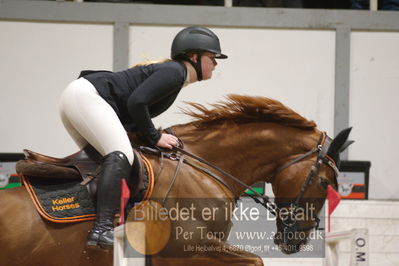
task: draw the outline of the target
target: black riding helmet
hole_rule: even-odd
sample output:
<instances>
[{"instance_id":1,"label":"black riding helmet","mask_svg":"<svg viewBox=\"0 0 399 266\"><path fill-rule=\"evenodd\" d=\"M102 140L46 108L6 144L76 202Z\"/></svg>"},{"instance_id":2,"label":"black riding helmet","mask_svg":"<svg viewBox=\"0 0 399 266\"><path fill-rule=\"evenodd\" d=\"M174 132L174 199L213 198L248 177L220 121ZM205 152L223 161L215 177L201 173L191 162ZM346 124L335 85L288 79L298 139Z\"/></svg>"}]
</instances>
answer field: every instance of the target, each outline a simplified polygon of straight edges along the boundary
<instances>
[{"instance_id":1,"label":"black riding helmet","mask_svg":"<svg viewBox=\"0 0 399 266\"><path fill-rule=\"evenodd\" d=\"M222 59L226 59L228 55L226 55L221 52L220 43L217 35L207 28L195 26L191 26L184 29L179 32L175 37L172 43L171 52L171 58L174 60L183 60L187 61L192 64L196 71L198 80L202 80L201 57L202 52L210 52L215 54L215 58ZM197 63L192 62L187 55L189 53L193 53L198 55L198 59Z\"/></svg>"}]
</instances>

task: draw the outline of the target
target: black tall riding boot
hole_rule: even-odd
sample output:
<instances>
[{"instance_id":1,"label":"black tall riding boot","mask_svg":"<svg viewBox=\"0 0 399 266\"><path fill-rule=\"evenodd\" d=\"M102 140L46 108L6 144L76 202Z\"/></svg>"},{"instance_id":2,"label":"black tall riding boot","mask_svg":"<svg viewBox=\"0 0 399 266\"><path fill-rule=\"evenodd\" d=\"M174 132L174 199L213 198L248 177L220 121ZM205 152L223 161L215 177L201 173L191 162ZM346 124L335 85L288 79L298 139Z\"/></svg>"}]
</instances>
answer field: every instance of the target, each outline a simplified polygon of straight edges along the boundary
<instances>
[{"instance_id":1,"label":"black tall riding boot","mask_svg":"<svg viewBox=\"0 0 399 266\"><path fill-rule=\"evenodd\" d=\"M102 167L102 171L97 184L97 206L96 210L97 214L95 223L93 228L88 235L87 245L92 246L99 245L103 247L113 247L114 228L113 221L114 221L114 217L118 210L120 200L121 188L121 182L122 178L128 178L131 170L131 166L127 158L123 152L115 151L103 157Z\"/></svg>"}]
</instances>

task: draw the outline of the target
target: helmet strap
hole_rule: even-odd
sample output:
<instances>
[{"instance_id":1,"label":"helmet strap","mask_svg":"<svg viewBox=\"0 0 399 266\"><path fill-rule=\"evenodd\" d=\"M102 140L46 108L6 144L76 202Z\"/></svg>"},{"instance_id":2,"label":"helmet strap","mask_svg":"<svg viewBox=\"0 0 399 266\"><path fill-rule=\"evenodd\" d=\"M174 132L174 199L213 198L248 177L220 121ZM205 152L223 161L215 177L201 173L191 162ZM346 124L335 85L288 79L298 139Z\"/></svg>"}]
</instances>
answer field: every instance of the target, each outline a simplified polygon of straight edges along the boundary
<instances>
[{"instance_id":1,"label":"helmet strap","mask_svg":"<svg viewBox=\"0 0 399 266\"><path fill-rule=\"evenodd\" d=\"M192 62L192 64L196 71L197 75L197 79L198 81L202 81L203 78L202 73L201 58L202 56L199 52L197 55L197 61L196 63Z\"/></svg>"},{"instance_id":2,"label":"helmet strap","mask_svg":"<svg viewBox=\"0 0 399 266\"><path fill-rule=\"evenodd\" d=\"M202 55L201 53L197 53L197 62L193 62L187 55L182 56L181 58L186 61L188 62L192 65L196 72L197 76L197 80L200 81L203 79L202 72L201 59Z\"/></svg>"}]
</instances>

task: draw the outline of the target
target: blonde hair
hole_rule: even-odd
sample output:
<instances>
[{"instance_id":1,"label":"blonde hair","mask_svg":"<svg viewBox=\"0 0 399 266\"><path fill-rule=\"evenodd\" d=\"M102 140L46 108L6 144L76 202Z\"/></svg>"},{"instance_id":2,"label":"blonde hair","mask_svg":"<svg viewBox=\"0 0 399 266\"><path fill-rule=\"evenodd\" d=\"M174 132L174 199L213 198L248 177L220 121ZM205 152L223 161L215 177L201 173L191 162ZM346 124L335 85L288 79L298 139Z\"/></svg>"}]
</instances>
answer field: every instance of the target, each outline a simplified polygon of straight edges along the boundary
<instances>
[{"instance_id":1,"label":"blonde hair","mask_svg":"<svg viewBox=\"0 0 399 266\"><path fill-rule=\"evenodd\" d=\"M163 58L165 59L154 60L146 59L143 61L132 66L132 67L139 66L147 66L147 65L163 63L172 61L174 60L167 58Z\"/></svg>"}]
</instances>

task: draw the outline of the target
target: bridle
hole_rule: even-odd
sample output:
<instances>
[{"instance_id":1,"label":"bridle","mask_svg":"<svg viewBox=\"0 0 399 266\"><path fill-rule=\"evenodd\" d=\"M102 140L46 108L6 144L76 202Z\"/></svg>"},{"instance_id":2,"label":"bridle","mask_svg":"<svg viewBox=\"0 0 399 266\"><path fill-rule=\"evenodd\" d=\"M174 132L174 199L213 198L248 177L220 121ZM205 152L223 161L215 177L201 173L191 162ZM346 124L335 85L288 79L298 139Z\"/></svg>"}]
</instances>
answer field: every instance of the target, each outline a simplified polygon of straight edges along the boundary
<instances>
[{"instance_id":1,"label":"bridle","mask_svg":"<svg viewBox=\"0 0 399 266\"><path fill-rule=\"evenodd\" d=\"M275 203L271 202L268 196L260 194L239 179L204 159L187 151L183 147L182 141L180 147L174 147L172 152L155 149L143 146L135 147L138 149L147 153L155 153L161 156L162 159L167 158L178 162L174 176L168 190L165 195L164 200L165 200L172 187L177 176L182 163L185 163L209 175L226 187L234 194L234 191L229 184L224 181L224 179L207 168L196 164L183 157L186 156L198 161L217 171L245 188L254 194L246 194L250 197L257 203L260 204L276 217L280 209ZM299 192L291 206L288 220L283 221L284 226L290 231L307 231L314 228L317 230L324 230L319 227L320 220L316 215L314 224L310 226L299 228L297 219L291 219L299 207L299 204L305 193L312 181L318 174L322 164L328 165L335 173L334 179L335 185L339 172L336 163L327 153L332 142L332 140L324 131L315 148L297 157L278 168L273 174L272 179L274 177L285 169L301 161L311 155L317 152L317 157L315 162L312 166ZM174 134L172 130L169 128L164 130L170 134Z\"/></svg>"},{"instance_id":2,"label":"bridle","mask_svg":"<svg viewBox=\"0 0 399 266\"><path fill-rule=\"evenodd\" d=\"M332 142L332 140L324 131L320 138L316 147L308 152L290 161L279 168L277 170L274 174L274 176L290 166L306 158L312 154L317 152L317 157L302 185L300 190L293 203L291 203L290 211L287 214L287 219L282 221L287 230L297 232L306 231L310 230L314 228L317 230L322 230L319 226L320 220L317 215L314 218L315 224L307 227L299 227L297 219L290 219L295 216L298 208L299 208L299 204L305 193L307 189L312 182L314 178L318 175L321 165L324 164L328 165L334 172L334 185L336 186L339 173L336 163L327 153Z\"/></svg>"}]
</instances>

